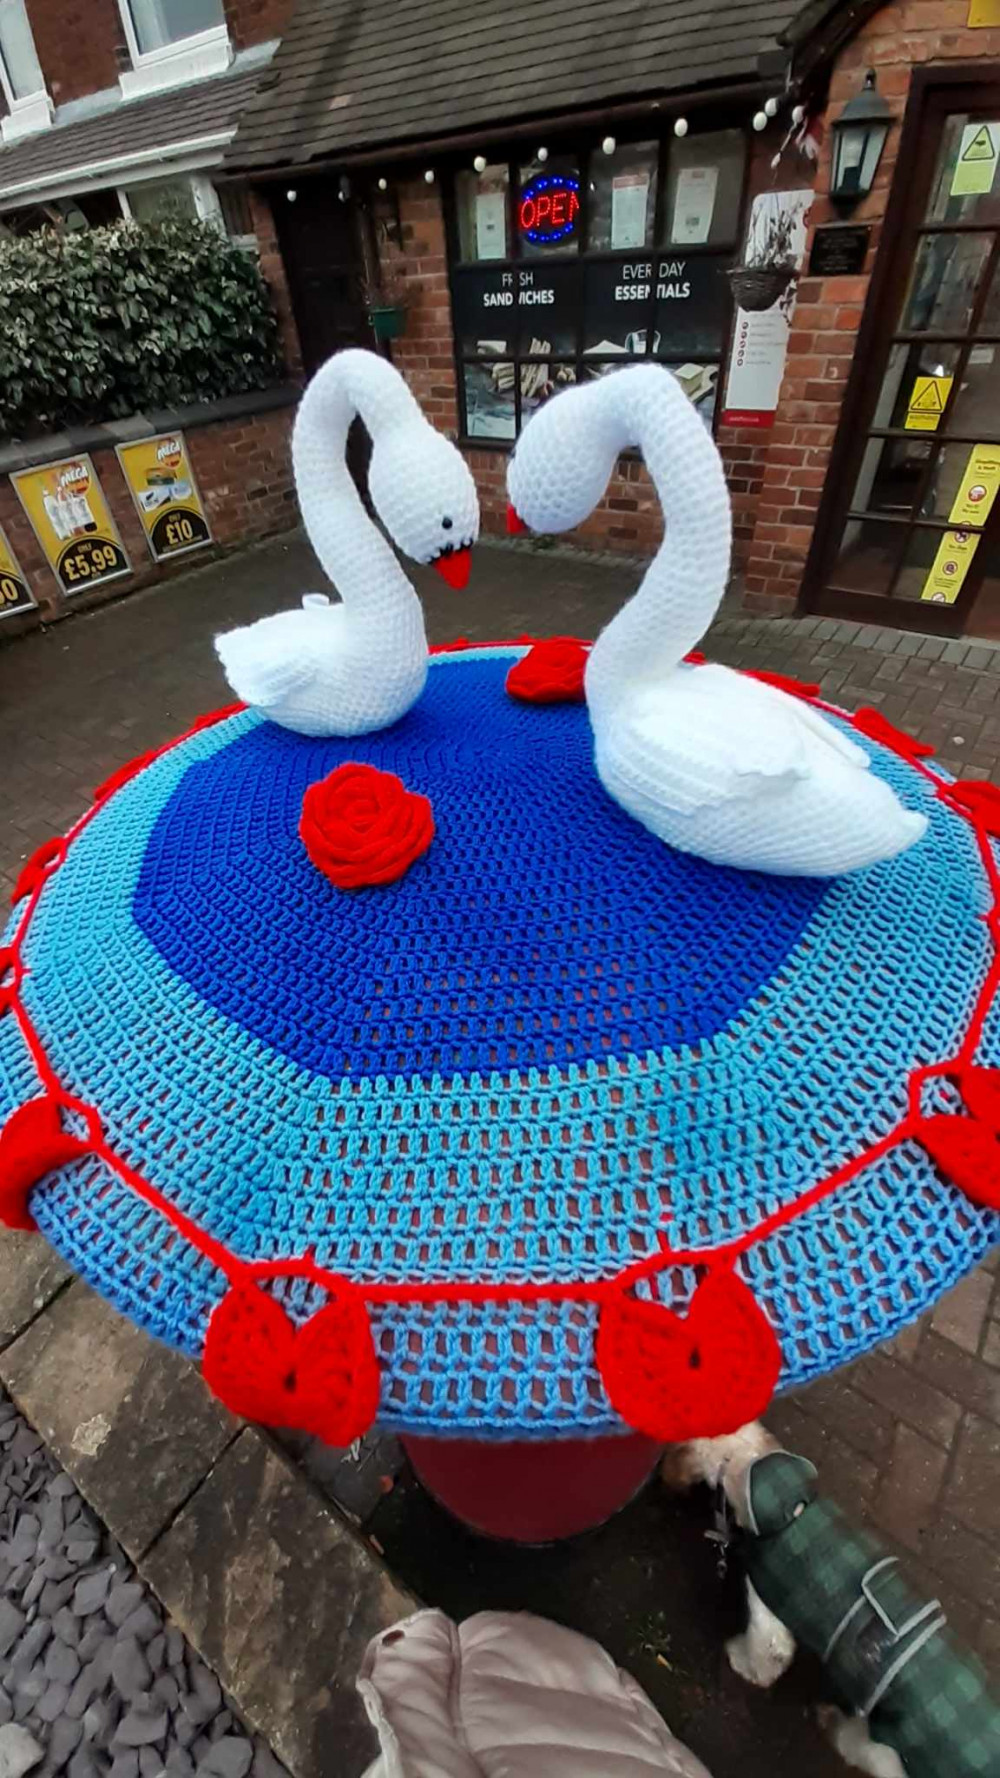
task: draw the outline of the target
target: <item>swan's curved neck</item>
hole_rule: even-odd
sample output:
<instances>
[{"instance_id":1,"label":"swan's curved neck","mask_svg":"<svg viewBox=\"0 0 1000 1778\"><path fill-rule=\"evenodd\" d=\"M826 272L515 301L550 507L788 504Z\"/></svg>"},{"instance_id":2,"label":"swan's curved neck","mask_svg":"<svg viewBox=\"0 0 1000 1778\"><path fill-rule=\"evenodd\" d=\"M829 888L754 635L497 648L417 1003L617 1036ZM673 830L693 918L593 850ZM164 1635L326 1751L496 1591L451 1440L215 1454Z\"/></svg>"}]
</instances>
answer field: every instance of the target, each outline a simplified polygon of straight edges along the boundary
<instances>
[{"instance_id":1,"label":"swan's curved neck","mask_svg":"<svg viewBox=\"0 0 1000 1778\"><path fill-rule=\"evenodd\" d=\"M590 703L634 689L638 682L660 680L699 642L716 612L728 582L731 545L731 515L729 498L718 454L694 408L676 384L676 401L664 403L664 373L652 367L638 367L609 375L593 386L601 437L617 452L639 446L659 498L666 526L665 539L633 598L599 636L588 663L587 690Z\"/></svg>"},{"instance_id":2,"label":"swan's curved neck","mask_svg":"<svg viewBox=\"0 0 1000 1778\"><path fill-rule=\"evenodd\" d=\"M424 418L398 373L371 353L348 350L329 360L314 376L301 399L292 436L293 471L302 519L317 556L354 618L384 623L388 607L396 622L403 612L423 630L422 612L416 594L394 553L365 510L345 459L351 422L359 416L373 439L384 429Z\"/></svg>"}]
</instances>

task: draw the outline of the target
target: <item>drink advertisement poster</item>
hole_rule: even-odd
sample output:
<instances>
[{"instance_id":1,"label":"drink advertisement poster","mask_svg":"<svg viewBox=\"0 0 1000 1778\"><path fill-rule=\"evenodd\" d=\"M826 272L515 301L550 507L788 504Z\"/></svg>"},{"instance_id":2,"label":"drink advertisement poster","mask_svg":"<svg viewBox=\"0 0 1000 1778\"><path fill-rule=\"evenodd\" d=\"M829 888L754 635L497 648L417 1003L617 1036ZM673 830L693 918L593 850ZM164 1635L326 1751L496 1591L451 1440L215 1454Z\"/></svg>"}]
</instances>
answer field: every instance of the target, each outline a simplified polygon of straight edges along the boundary
<instances>
[{"instance_id":1,"label":"drink advertisement poster","mask_svg":"<svg viewBox=\"0 0 1000 1778\"><path fill-rule=\"evenodd\" d=\"M10 478L42 549L64 592L70 596L130 573L131 567L89 456L83 455L17 473Z\"/></svg>"},{"instance_id":2,"label":"drink advertisement poster","mask_svg":"<svg viewBox=\"0 0 1000 1778\"><path fill-rule=\"evenodd\" d=\"M25 610L34 608L35 603L25 576L2 528L0 528L0 618Z\"/></svg>"},{"instance_id":3,"label":"drink advertisement poster","mask_svg":"<svg viewBox=\"0 0 1000 1778\"><path fill-rule=\"evenodd\" d=\"M154 559L159 561L208 544L213 541L188 456L185 440L179 431L119 446L117 452L122 471L139 515Z\"/></svg>"}]
</instances>

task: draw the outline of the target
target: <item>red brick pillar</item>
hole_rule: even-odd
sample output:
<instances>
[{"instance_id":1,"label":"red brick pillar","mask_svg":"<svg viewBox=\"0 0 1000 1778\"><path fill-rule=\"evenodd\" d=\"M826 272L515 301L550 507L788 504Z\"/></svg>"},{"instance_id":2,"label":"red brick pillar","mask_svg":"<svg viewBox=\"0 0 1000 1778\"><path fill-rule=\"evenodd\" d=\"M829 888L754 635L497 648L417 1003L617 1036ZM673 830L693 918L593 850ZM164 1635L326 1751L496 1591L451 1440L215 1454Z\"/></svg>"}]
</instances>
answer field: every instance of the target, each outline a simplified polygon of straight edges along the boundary
<instances>
[{"instance_id":1,"label":"red brick pillar","mask_svg":"<svg viewBox=\"0 0 1000 1778\"><path fill-rule=\"evenodd\" d=\"M281 347L287 369L293 377L303 372L302 352L293 310L291 296L270 203L265 193L251 186L248 193L252 223L257 240L261 272L268 286L277 317Z\"/></svg>"}]
</instances>

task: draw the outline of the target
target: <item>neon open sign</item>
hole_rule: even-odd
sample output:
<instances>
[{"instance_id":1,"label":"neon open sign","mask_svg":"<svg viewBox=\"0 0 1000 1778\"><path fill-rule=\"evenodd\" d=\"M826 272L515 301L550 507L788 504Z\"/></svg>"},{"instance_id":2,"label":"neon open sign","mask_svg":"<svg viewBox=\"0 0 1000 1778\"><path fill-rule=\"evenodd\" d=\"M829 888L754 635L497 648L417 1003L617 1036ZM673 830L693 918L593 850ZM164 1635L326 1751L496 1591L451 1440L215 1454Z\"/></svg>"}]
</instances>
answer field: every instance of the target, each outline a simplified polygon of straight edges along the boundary
<instances>
[{"instance_id":1,"label":"neon open sign","mask_svg":"<svg viewBox=\"0 0 1000 1778\"><path fill-rule=\"evenodd\" d=\"M522 190L519 214L521 232L529 241L541 243L556 241L571 235L576 229L580 206L578 181L566 175L548 175L534 177Z\"/></svg>"}]
</instances>

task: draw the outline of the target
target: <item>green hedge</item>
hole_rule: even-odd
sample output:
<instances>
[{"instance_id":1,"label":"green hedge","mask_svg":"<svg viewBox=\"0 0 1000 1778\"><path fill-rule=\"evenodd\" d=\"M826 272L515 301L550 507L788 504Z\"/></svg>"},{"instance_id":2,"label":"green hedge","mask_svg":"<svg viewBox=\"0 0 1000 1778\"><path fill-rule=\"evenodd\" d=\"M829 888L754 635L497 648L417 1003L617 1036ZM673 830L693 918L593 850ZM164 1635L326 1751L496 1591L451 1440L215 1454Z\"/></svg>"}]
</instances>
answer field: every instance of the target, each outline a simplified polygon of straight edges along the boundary
<instances>
[{"instance_id":1,"label":"green hedge","mask_svg":"<svg viewBox=\"0 0 1000 1778\"><path fill-rule=\"evenodd\" d=\"M129 223L62 234L46 231L0 242L0 439L22 439L74 424L90 424L147 410L209 400L266 386L280 374L276 324L256 260L210 224L172 221L148 227Z\"/></svg>"}]
</instances>

